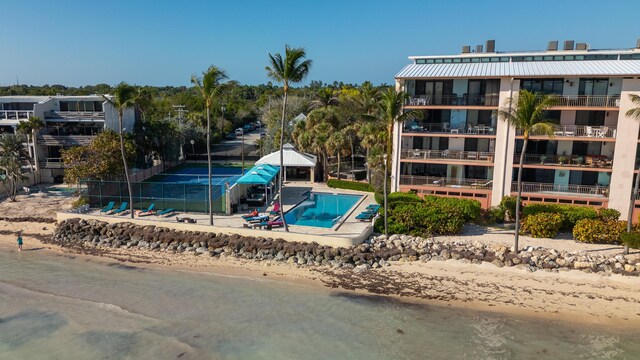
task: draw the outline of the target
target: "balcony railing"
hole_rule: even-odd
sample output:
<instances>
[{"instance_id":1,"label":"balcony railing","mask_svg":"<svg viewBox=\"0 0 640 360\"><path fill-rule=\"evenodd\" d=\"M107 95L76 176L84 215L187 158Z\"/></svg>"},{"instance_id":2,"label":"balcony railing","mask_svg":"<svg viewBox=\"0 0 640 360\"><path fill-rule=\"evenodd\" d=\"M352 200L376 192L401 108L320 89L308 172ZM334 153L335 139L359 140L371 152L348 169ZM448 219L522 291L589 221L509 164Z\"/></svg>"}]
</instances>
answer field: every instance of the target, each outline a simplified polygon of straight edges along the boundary
<instances>
[{"instance_id":1,"label":"balcony railing","mask_svg":"<svg viewBox=\"0 0 640 360\"><path fill-rule=\"evenodd\" d=\"M64 111L49 111L45 113L45 120L62 120L77 121L81 120L90 121L96 121L105 120L105 112L86 112Z\"/></svg>"},{"instance_id":2,"label":"balcony railing","mask_svg":"<svg viewBox=\"0 0 640 360\"><path fill-rule=\"evenodd\" d=\"M450 95L426 95L410 97L405 105L412 106L436 106L440 105L447 106L499 106L499 94L475 95L470 95L464 94L462 97L455 94Z\"/></svg>"},{"instance_id":3,"label":"balcony railing","mask_svg":"<svg viewBox=\"0 0 640 360\"><path fill-rule=\"evenodd\" d=\"M95 136L83 135L39 135L37 138L39 143L42 145L51 146L80 146L89 145Z\"/></svg>"},{"instance_id":4,"label":"balcony railing","mask_svg":"<svg viewBox=\"0 0 640 360\"><path fill-rule=\"evenodd\" d=\"M34 116L34 112L32 111L20 110L0 110L0 120L26 120Z\"/></svg>"},{"instance_id":5,"label":"balcony railing","mask_svg":"<svg viewBox=\"0 0 640 360\"><path fill-rule=\"evenodd\" d=\"M402 150L401 155L401 159L439 160L445 161L449 160L468 161L476 161L489 163L493 163L494 157L494 153L487 152L469 151L443 150L424 150L416 149L414 150Z\"/></svg>"},{"instance_id":6,"label":"balcony railing","mask_svg":"<svg viewBox=\"0 0 640 360\"><path fill-rule=\"evenodd\" d=\"M40 164L41 168L54 169L60 169L65 168L65 166L61 158L48 158L44 161L41 161Z\"/></svg>"},{"instance_id":7,"label":"balcony railing","mask_svg":"<svg viewBox=\"0 0 640 360\"><path fill-rule=\"evenodd\" d=\"M537 193L555 195L568 195L572 196L577 195L584 195L594 197L594 196L601 197L608 197L609 191L609 186L589 185L561 184L541 183L522 182L522 192L527 193ZM513 192L517 192L517 182L513 182L511 190Z\"/></svg>"},{"instance_id":8,"label":"balcony railing","mask_svg":"<svg viewBox=\"0 0 640 360\"><path fill-rule=\"evenodd\" d=\"M616 127L610 126L594 126L572 125L555 125L553 133L553 137L579 137L602 138L615 138L617 132ZM530 136L544 136L545 134L538 132L531 132ZM522 137L522 131L518 130L517 135Z\"/></svg>"},{"instance_id":9,"label":"balcony railing","mask_svg":"<svg viewBox=\"0 0 640 360\"><path fill-rule=\"evenodd\" d=\"M582 156L574 155L549 155L525 154L524 164L534 164L552 166L583 167L612 168L613 160L604 155L586 155ZM519 164L521 154L516 154L514 157L514 163Z\"/></svg>"},{"instance_id":10,"label":"balcony railing","mask_svg":"<svg viewBox=\"0 0 640 360\"><path fill-rule=\"evenodd\" d=\"M460 188L483 189L488 190L492 189L492 180L484 179L453 178L409 175L402 175L400 178L400 185L429 186Z\"/></svg>"},{"instance_id":11,"label":"balcony railing","mask_svg":"<svg viewBox=\"0 0 640 360\"><path fill-rule=\"evenodd\" d=\"M620 107L620 95L613 96L599 95L551 95L555 100L555 107Z\"/></svg>"},{"instance_id":12,"label":"balcony railing","mask_svg":"<svg viewBox=\"0 0 640 360\"><path fill-rule=\"evenodd\" d=\"M450 123L426 123L421 125L416 124L405 126L404 131L406 133L424 133L428 132L433 133L448 133L461 134L484 135L495 135L495 125L471 124L463 124L451 127Z\"/></svg>"}]
</instances>

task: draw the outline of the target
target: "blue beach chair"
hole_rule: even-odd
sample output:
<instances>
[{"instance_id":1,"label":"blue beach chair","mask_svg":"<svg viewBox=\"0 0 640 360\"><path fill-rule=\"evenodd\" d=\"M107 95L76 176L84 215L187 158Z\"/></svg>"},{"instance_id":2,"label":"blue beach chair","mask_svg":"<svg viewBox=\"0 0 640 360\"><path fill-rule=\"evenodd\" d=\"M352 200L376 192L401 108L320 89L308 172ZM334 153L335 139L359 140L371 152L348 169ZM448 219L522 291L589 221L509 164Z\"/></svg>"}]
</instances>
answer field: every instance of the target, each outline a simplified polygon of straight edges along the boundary
<instances>
[{"instance_id":1,"label":"blue beach chair","mask_svg":"<svg viewBox=\"0 0 640 360\"><path fill-rule=\"evenodd\" d=\"M258 215L260 216L256 216L244 219L245 221L250 223L255 222L261 222L270 220L268 215Z\"/></svg>"},{"instance_id":2,"label":"blue beach chair","mask_svg":"<svg viewBox=\"0 0 640 360\"><path fill-rule=\"evenodd\" d=\"M107 206L100 210L100 213L105 213L114 209L115 203L114 201L110 201L107 205Z\"/></svg>"},{"instance_id":3,"label":"blue beach chair","mask_svg":"<svg viewBox=\"0 0 640 360\"><path fill-rule=\"evenodd\" d=\"M151 215L154 213L155 203L151 203L148 208L144 209L141 210L138 214L138 216L146 216Z\"/></svg>"},{"instance_id":4,"label":"blue beach chair","mask_svg":"<svg viewBox=\"0 0 640 360\"><path fill-rule=\"evenodd\" d=\"M128 202L126 201L124 202L123 202L119 208L115 210L110 214L114 215L119 214L127 210Z\"/></svg>"},{"instance_id":5,"label":"blue beach chair","mask_svg":"<svg viewBox=\"0 0 640 360\"><path fill-rule=\"evenodd\" d=\"M176 211L175 210L174 208L167 208L157 213L158 216L167 215L172 213Z\"/></svg>"}]
</instances>

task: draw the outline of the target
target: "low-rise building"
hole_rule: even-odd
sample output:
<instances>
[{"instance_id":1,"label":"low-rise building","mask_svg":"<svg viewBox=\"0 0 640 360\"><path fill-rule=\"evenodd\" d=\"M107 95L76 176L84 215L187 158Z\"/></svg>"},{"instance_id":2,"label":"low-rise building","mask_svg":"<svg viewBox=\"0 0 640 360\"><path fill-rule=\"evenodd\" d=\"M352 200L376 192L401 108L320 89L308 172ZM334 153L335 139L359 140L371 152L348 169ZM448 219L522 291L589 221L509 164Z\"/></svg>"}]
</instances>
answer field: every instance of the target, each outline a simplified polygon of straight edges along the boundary
<instances>
[{"instance_id":1,"label":"low-rise building","mask_svg":"<svg viewBox=\"0 0 640 360\"><path fill-rule=\"evenodd\" d=\"M90 95L87 96L0 96L0 133L15 133L18 123L33 117L38 117L45 123L44 127L38 130L36 139L28 144L30 154L35 162L36 180L43 182L49 182L60 181L64 174L63 165L60 159L62 149L89 144L93 137L105 129L112 129L118 132L118 112L102 95ZM123 128L128 132L132 131L136 118L134 109L125 109L123 116Z\"/></svg>"}]
</instances>

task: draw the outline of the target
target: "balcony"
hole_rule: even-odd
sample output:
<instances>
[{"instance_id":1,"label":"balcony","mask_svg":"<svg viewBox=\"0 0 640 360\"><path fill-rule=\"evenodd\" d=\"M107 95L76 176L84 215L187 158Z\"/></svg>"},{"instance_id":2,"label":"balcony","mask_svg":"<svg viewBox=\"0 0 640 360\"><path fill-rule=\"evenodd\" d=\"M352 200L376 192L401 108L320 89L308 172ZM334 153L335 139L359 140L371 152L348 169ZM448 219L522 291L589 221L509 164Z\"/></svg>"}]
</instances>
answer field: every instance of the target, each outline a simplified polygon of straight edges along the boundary
<instances>
[{"instance_id":1,"label":"balcony","mask_svg":"<svg viewBox=\"0 0 640 360\"><path fill-rule=\"evenodd\" d=\"M561 167L568 170L594 171L598 171L602 169L611 170L614 160L604 155L586 155L582 156L578 155L551 155L525 154L524 163L525 167ZM516 154L514 157L514 164L519 164L521 154ZM528 165L536 165L534 166L526 166Z\"/></svg>"},{"instance_id":2,"label":"balcony","mask_svg":"<svg viewBox=\"0 0 640 360\"><path fill-rule=\"evenodd\" d=\"M614 109L620 107L620 95L613 96L601 95L550 95L555 99L556 103L552 108L563 108L567 107L572 108L610 108Z\"/></svg>"},{"instance_id":3,"label":"balcony","mask_svg":"<svg viewBox=\"0 0 640 360\"><path fill-rule=\"evenodd\" d=\"M28 120L29 118L34 116L34 112L33 111L21 110L0 110L0 120Z\"/></svg>"},{"instance_id":4,"label":"balcony","mask_svg":"<svg viewBox=\"0 0 640 360\"><path fill-rule=\"evenodd\" d=\"M594 126L572 125L554 125L553 137L557 138L568 137L573 138L577 137L582 138L591 138L595 140L609 139L611 140L615 139L617 131L615 126ZM542 137L546 138L547 136L540 132L534 132L530 133L530 137ZM516 133L517 136L522 136L522 131L519 129Z\"/></svg>"},{"instance_id":5,"label":"balcony","mask_svg":"<svg viewBox=\"0 0 640 360\"><path fill-rule=\"evenodd\" d=\"M490 125L464 124L457 126L451 127L450 123L425 123L421 125L414 124L405 127L403 131L405 133L417 134L426 133L454 134L475 135L495 135L495 125Z\"/></svg>"},{"instance_id":6,"label":"balcony","mask_svg":"<svg viewBox=\"0 0 640 360\"><path fill-rule=\"evenodd\" d=\"M400 185L416 186L420 186L460 188L491 190L492 188L492 180L484 179L453 178L409 175L402 175L400 178Z\"/></svg>"},{"instance_id":7,"label":"balcony","mask_svg":"<svg viewBox=\"0 0 640 360\"><path fill-rule=\"evenodd\" d=\"M105 112L87 112L65 111L49 111L45 113L45 119L48 121L103 121L105 120Z\"/></svg>"},{"instance_id":8,"label":"balcony","mask_svg":"<svg viewBox=\"0 0 640 360\"><path fill-rule=\"evenodd\" d=\"M424 106L446 106L469 107L497 107L499 104L499 94L475 95L467 95L459 96L455 94L450 95L431 95L413 96L409 98L405 105L410 107L413 106L417 107Z\"/></svg>"},{"instance_id":9,"label":"balcony","mask_svg":"<svg viewBox=\"0 0 640 360\"><path fill-rule=\"evenodd\" d=\"M50 169L62 169L66 167L63 162L61 158L48 158L44 161L40 161L40 166L41 168Z\"/></svg>"},{"instance_id":10,"label":"balcony","mask_svg":"<svg viewBox=\"0 0 640 360\"><path fill-rule=\"evenodd\" d=\"M73 146L84 146L89 145L95 136L83 135L38 135L37 139L40 145L68 147Z\"/></svg>"},{"instance_id":11,"label":"balcony","mask_svg":"<svg viewBox=\"0 0 640 360\"><path fill-rule=\"evenodd\" d=\"M453 161L464 162L480 162L486 164L492 164L494 159L494 153L487 152L467 151L445 150L424 150L417 149L413 150L402 150L401 155L401 159L406 160L424 160L449 163Z\"/></svg>"},{"instance_id":12,"label":"balcony","mask_svg":"<svg viewBox=\"0 0 640 360\"><path fill-rule=\"evenodd\" d=\"M534 193L546 195L561 196L574 196L597 197L607 198L609 193L609 186L591 185L560 184L544 183L538 183L522 182L522 193ZM511 190L513 193L517 193L517 182L513 182Z\"/></svg>"}]
</instances>

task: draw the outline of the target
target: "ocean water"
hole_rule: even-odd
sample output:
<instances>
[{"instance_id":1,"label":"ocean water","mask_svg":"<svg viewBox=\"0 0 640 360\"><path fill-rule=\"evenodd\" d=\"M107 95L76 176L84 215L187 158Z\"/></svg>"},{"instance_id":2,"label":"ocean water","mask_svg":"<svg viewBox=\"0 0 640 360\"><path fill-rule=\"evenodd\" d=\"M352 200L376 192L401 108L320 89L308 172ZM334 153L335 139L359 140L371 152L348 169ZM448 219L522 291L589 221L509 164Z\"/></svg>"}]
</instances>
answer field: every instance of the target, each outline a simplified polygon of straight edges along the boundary
<instances>
[{"instance_id":1,"label":"ocean water","mask_svg":"<svg viewBox=\"0 0 640 360\"><path fill-rule=\"evenodd\" d=\"M640 343L635 332L543 321L433 306L411 305L378 297L361 296L268 280L188 272L145 269L117 264L94 263L84 258L33 251L21 253L0 252L0 359L478 359L640 359Z\"/></svg>"}]
</instances>

